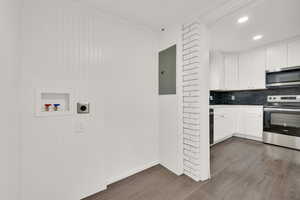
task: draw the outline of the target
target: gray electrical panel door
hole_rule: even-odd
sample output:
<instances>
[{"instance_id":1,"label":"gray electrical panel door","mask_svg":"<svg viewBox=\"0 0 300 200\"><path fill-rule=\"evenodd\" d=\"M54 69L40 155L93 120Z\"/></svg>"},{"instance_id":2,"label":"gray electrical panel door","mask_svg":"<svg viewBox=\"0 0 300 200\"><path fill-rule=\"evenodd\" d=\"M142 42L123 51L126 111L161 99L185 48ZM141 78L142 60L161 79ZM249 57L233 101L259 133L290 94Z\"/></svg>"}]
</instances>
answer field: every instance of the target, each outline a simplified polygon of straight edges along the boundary
<instances>
[{"instance_id":1,"label":"gray electrical panel door","mask_svg":"<svg viewBox=\"0 0 300 200\"><path fill-rule=\"evenodd\" d=\"M160 52L159 53L159 95L165 95L176 94L176 45L173 46Z\"/></svg>"}]
</instances>

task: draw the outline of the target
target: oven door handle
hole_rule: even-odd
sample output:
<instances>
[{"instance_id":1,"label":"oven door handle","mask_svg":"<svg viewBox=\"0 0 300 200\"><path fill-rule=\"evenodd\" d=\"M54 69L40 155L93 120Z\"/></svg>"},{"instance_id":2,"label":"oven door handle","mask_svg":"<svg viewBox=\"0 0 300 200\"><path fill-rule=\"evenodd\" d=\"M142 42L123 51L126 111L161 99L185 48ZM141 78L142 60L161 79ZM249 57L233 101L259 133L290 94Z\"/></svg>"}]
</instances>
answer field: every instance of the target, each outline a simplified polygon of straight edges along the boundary
<instances>
[{"instance_id":1,"label":"oven door handle","mask_svg":"<svg viewBox=\"0 0 300 200\"><path fill-rule=\"evenodd\" d=\"M300 109L291 109L277 108L264 108L264 111L280 111L289 112L293 112L296 113L294 112L300 113Z\"/></svg>"}]
</instances>

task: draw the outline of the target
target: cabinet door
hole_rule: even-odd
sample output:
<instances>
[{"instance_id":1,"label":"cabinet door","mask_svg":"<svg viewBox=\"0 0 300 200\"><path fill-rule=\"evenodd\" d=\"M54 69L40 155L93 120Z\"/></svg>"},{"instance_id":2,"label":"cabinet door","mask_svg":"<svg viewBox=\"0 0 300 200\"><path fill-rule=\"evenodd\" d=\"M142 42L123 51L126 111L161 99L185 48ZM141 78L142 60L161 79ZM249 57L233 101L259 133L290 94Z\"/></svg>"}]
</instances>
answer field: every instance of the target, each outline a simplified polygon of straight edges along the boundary
<instances>
[{"instance_id":1,"label":"cabinet door","mask_svg":"<svg viewBox=\"0 0 300 200\"><path fill-rule=\"evenodd\" d=\"M235 131L235 123L236 125L235 115L233 111L229 108L215 108L214 111L214 142L217 142L226 138L232 135Z\"/></svg>"},{"instance_id":2,"label":"cabinet door","mask_svg":"<svg viewBox=\"0 0 300 200\"><path fill-rule=\"evenodd\" d=\"M261 108L242 108L241 111L243 126L241 130L240 130L242 134L246 135L251 137L262 138L263 128L263 109Z\"/></svg>"},{"instance_id":3,"label":"cabinet door","mask_svg":"<svg viewBox=\"0 0 300 200\"><path fill-rule=\"evenodd\" d=\"M238 90L239 88L238 68L238 54L225 54L224 59L224 63L225 79L224 83L226 91L227 90Z\"/></svg>"},{"instance_id":4,"label":"cabinet door","mask_svg":"<svg viewBox=\"0 0 300 200\"><path fill-rule=\"evenodd\" d=\"M250 55L247 53L243 53L239 55L239 88L243 90L251 89L250 88L250 84L251 80L250 76L251 62Z\"/></svg>"},{"instance_id":5,"label":"cabinet door","mask_svg":"<svg viewBox=\"0 0 300 200\"><path fill-rule=\"evenodd\" d=\"M300 39L297 40L293 41L292 41L288 43L288 66L291 67L300 66Z\"/></svg>"},{"instance_id":6,"label":"cabinet door","mask_svg":"<svg viewBox=\"0 0 300 200\"><path fill-rule=\"evenodd\" d=\"M281 43L283 44L279 44L271 46L267 48L267 70L275 70L275 69L287 67L288 63L287 62L288 48L286 43Z\"/></svg>"},{"instance_id":7,"label":"cabinet door","mask_svg":"<svg viewBox=\"0 0 300 200\"><path fill-rule=\"evenodd\" d=\"M250 54L251 64L251 68L250 78L251 76L250 85L250 89L262 89L266 87L265 84L265 79L266 61L266 53L265 49L261 49L253 51Z\"/></svg>"},{"instance_id":8,"label":"cabinet door","mask_svg":"<svg viewBox=\"0 0 300 200\"><path fill-rule=\"evenodd\" d=\"M225 116L224 114L220 115L216 115L216 112L214 115L214 143L215 143L223 139L224 138L225 138L224 130L226 127L226 121Z\"/></svg>"},{"instance_id":9,"label":"cabinet door","mask_svg":"<svg viewBox=\"0 0 300 200\"><path fill-rule=\"evenodd\" d=\"M223 90L224 88L224 57L222 53L214 51L210 53L210 89L213 90Z\"/></svg>"},{"instance_id":10,"label":"cabinet door","mask_svg":"<svg viewBox=\"0 0 300 200\"><path fill-rule=\"evenodd\" d=\"M264 49L260 49L258 50L252 51L244 53L241 54L239 58L239 75L240 89L264 89L265 87L265 80L266 58L266 53Z\"/></svg>"},{"instance_id":11,"label":"cabinet door","mask_svg":"<svg viewBox=\"0 0 300 200\"><path fill-rule=\"evenodd\" d=\"M262 115L258 115L253 113L249 113L247 116L246 134L246 135L255 137L262 138L263 126L263 122Z\"/></svg>"}]
</instances>

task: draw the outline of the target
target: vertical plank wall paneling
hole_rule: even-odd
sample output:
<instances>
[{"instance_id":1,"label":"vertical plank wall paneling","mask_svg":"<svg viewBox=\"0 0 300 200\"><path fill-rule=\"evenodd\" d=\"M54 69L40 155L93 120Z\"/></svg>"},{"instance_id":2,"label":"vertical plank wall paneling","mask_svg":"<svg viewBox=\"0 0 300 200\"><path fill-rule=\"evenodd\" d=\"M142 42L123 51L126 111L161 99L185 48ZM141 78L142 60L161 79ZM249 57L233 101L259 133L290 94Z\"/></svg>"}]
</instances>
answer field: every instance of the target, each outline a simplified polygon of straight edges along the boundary
<instances>
[{"instance_id":1,"label":"vertical plank wall paneling","mask_svg":"<svg viewBox=\"0 0 300 200\"><path fill-rule=\"evenodd\" d=\"M157 37L155 33L147 29L110 15L103 13L97 9L76 1L64 0L26 0L22 10L22 34L21 99L22 103L21 130L21 142L22 150L21 161L22 167L21 188L23 200L31 199L56 200L77 200L105 189L106 185L126 177L156 164L158 160L158 137L157 69L156 65ZM34 116L35 101L34 96L36 88L70 88L74 90L74 105L80 101L87 101L91 103L91 115L76 115L42 118ZM84 127L82 133L77 131L80 124Z\"/></svg>"}]
</instances>

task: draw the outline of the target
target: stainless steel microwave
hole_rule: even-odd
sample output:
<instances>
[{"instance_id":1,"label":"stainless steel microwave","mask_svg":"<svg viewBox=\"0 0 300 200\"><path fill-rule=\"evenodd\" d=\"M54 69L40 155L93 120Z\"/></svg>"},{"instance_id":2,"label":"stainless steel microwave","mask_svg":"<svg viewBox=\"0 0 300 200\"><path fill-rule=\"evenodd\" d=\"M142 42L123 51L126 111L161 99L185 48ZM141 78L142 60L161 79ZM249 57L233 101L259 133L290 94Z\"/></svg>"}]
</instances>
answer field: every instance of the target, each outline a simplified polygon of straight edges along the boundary
<instances>
[{"instance_id":1,"label":"stainless steel microwave","mask_svg":"<svg viewBox=\"0 0 300 200\"><path fill-rule=\"evenodd\" d=\"M300 66L298 67L291 67L279 69L278 70L266 71L266 84L267 88L274 87L282 87L295 86L299 85L300 87Z\"/></svg>"}]
</instances>

